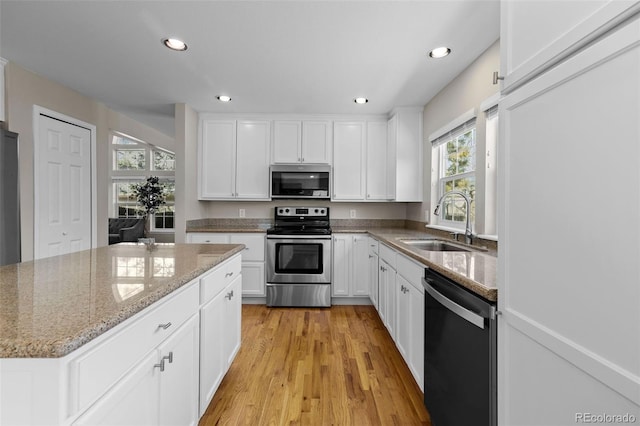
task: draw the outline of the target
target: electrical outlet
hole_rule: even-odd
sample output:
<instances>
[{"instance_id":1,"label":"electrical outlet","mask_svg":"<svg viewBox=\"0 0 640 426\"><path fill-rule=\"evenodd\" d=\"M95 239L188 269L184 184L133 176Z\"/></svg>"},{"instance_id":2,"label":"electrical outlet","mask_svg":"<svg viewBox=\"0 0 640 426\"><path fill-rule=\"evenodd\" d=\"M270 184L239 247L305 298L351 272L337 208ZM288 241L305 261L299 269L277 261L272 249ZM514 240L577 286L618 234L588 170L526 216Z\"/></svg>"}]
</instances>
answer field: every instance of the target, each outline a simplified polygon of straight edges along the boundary
<instances>
[{"instance_id":1,"label":"electrical outlet","mask_svg":"<svg viewBox=\"0 0 640 426\"><path fill-rule=\"evenodd\" d=\"M350 218L356 218L356 211L355 209L351 209L350 212Z\"/></svg>"},{"instance_id":2,"label":"electrical outlet","mask_svg":"<svg viewBox=\"0 0 640 426\"><path fill-rule=\"evenodd\" d=\"M246 216L245 211L245 209L241 209L243 208L239 209L239 216L240 218L244 218Z\"/></svg>"}]
</instances>

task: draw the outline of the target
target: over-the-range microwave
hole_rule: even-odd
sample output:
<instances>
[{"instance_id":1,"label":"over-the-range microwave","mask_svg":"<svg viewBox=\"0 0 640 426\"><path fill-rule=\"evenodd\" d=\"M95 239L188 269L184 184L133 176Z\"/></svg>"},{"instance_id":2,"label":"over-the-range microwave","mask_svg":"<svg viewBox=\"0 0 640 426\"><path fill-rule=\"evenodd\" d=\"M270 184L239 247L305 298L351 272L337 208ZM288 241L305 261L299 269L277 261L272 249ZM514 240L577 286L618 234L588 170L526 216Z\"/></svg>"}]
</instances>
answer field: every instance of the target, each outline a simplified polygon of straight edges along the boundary
<instances>
[{"instance_id":1,"label":"over-the-range microwave","mask_svg":"<svg viewBox=\"0 0 640 426\"><path fill-rule=\"evenodd\" d=\"M287 164L285 165L272 165L270 168L270 192L271 198L278 199L276 198L294 199L298 198L329 199L331 194L331 166L319 164Z\"/></svg>"}]
</instances>

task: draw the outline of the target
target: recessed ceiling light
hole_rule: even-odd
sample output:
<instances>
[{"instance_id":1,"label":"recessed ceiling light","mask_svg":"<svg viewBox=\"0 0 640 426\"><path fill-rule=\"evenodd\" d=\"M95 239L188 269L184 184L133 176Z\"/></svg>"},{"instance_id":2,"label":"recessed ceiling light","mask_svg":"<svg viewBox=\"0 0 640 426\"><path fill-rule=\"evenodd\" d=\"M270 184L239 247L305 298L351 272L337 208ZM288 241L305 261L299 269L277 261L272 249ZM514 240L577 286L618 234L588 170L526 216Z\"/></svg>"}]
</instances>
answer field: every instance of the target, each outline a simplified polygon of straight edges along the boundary
<instances>
[{"instance_id":1,"label":"recessed ceiling light","mask_svg":"<svg viewBox=\"0 0 640 426\"><path fill-rule=\"evenodd\" d=\"M354 99L354 102L358 104L364 104L368 103L368 99L363 97L358 97Z\"/></svg>"},{"instance_id":2,"label":"recessed ceiling light","mask_svg":"<svg viewBox=\"0 0 640 426\"><path fill-rule=\"evenodd\" d=\"M177 51L183 51L187 50L187 45L182 41L178 39L173 38L163 39L163 44L170 49Z\"/></svg>"},{"instance_id":3,"label":"recessed ceiling light","mask_svg":"<svg viewBox=\"0 0 640 426\"><path fill-rule=\"evenodd\" d=\"M446 57L451 51L452 50L446 47L439 47L434 49L429 52L429 56L436 59Z\"/></svg>"},{"instance_id":4,"label":"recessed ceiling light","mask_svg":"<svg viewBox=\"0 0 640 426\"><path fill-rule=\"evenodd\" d=\"M222 102L229 102L231 101L231 97L226 95L221 95L217 96L217 99Z\"/></svg>"}]
</instances>

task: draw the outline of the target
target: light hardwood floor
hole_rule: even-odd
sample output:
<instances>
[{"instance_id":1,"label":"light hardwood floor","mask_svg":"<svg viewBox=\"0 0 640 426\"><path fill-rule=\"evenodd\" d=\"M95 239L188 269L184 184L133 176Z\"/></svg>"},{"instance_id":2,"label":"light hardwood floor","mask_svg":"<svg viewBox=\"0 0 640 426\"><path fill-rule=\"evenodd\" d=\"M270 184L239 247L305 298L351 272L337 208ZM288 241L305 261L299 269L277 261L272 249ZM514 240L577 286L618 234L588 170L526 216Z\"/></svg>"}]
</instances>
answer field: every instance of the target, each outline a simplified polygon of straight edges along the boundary
<instances>
[{"instance_id":1,"label":"light hardwood floor","mask_svg":"<svg viewBox=\"0 0 640 426\"><path fill-rule=\"evenodd\" d=\"M233 425L430 425L429 416L423 404L423 395L415 381L373 306L334 306L330 308L268 308L263 305L242 305L242 346L201 421L199 426Z\"/></svg>"}]
</instances>

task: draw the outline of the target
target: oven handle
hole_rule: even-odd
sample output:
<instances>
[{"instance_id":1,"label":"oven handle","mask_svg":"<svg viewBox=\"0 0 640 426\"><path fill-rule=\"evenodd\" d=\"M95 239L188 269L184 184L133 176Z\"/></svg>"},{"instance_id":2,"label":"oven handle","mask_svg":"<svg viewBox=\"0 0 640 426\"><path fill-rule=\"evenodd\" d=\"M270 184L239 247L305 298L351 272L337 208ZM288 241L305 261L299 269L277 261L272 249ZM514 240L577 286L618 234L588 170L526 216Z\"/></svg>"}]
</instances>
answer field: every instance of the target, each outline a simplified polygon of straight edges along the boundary
<instances>
[{"instance_id":1,"label":"oven handle","mask_svg":"<svg viewBox=\"0 0 640 426\"><path fill-rule=\"evenodd\" d=\"M277 240L286 239L294 239L315 240L329 240L331 239L331 235L267 235L267 239L279 239Z\"/></svg>"}]
</instances>

